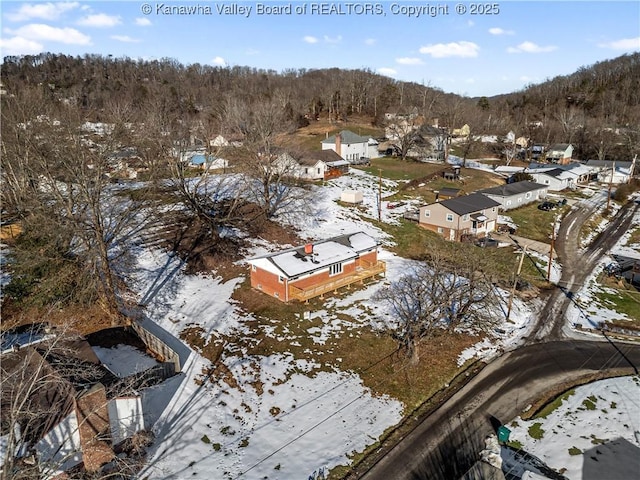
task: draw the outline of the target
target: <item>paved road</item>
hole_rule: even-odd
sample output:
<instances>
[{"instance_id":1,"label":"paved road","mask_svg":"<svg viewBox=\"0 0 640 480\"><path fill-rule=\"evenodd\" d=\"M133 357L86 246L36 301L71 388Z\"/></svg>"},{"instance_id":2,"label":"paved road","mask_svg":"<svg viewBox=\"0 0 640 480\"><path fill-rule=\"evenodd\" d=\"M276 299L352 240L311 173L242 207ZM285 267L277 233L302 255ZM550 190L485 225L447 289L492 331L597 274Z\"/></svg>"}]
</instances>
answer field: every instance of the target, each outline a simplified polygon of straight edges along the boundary
<instances>
[{"instance_id":1,"label":"paved road","mask_svg":"<svg viewBox=\"0 0 640 480\"><path fill-rule=\"evenodd\" d=\"M606 372L621 374L637 374L640 366L640 345L615 344L605 339L598 341L563 339L564 313L572 299L572 293L577 291L602 256L620 237L630 224L637 206L627 205L601 235L584 252L578 245L579 227L602 202L602 198L594 198L574 208L560 226L557 245L559 257L563 264L563 272L558 287L552 291L528 339L530 345L506 354L488 366L468 384L435 412L425 419L362 477L367 480L408 479L450 480L461 477L476 460L485 436L494 431L496 426L517 416L529 405L537 401L543 396L563 390L561 386L577 382L586 376Z\"/></svg>"},{"instance_id":2,"label":"paved road","mask_svg":"<svg viewBox=\"0 0 640 480\"><path fill-rule=\"evenodd\" d=\"M561 386L603 370L612 370L625 375L636 373L640 363L640 345L615 345L610 343L573 340L541 343L528 346L508 353L489 365L465 387L421 423L361 478L367 480L399 480L408 479L449 480L461 477L477 459L477 455L484 445L483 440L490 433L495 432L495 426L508 421L520 414L544 392L564 390Z\"/></svg>"}]
</instances>

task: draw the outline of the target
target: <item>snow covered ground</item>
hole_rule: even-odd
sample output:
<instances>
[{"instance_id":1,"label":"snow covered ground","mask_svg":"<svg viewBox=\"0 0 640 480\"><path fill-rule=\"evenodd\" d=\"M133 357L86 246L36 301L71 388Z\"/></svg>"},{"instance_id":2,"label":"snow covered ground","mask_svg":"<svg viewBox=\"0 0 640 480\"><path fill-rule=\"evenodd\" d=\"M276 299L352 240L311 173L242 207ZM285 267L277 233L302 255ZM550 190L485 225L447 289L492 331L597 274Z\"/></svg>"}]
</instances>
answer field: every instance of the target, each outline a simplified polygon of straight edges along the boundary
<instances>
[{"instance_id":1,"label":"snow covered ground","mask_svg":"<svg viewBox=\"0 0 640 480\"><path fill-rule=\"evenodd\" d=\"M511 430L510 441L520 443L522 450L537 457L547 465L571 480L583 479L628 479L637 478L640 471L640 397L640 376L607 379L579 387L564 397L561 405L543 418L525 421L517 418L506 425ZM521 476L525 473L522 465L509 462L512 467L511 473ZM512 454L503 448L503 459ZM546 478L535 476L526 476L522 478Z\"/></svg>"},{"instance_id":2,"label":"snow covered ground","mask_svg":"<svg viewBox=\"0 0 640 480\"><path fill-rule=\"evenodd\" d=\"M235 381L218 378L209 380L203 374L211 363L196 352L191 352L180 376L170 379L165 386L155 387L157 396L173 396L153 428L157 438L142 478L263 478L287 479L313 476L341 464L350 464L350 455L375 442L386 429L398 423L403 416L403 405L393 398L373 396L356 373L335 369L319 371L317 362L297 359L291 355L249 356L239 349L220 358ZM206 335L241 334L246 332L250 315L240 311L230 297L243 278L224 282L214 275L186 275L181 260L159 249L146 249L139 252L138 292L141 303L145 304L147 317L175 337L188 326L201 327ZM378 218L378 178L354 169L352 174L332 180L317 189L314 214L294 220L303 237L319 239L362 230L383 242L380 258L387 262L387 278L393 280L411 267L412 262L396 256L383 248L393 240L363 218ZM370 299L377 289L384 288L385 282L379 282L339 298L326 299L326 310L311 312L312 318L321 320L321 327L310 328L308 334L320 344L330 337L367 324L375 326L385 312ZM483 343L467 350L460 358L460 364L469 358L495 354L500 348L517 341L525 333L532 316L531 308L516 299L509 323L502 324L496 341ZM416 208L410 204L387 210L385 197L397 190L395 182L384 180L381 214L383 221L394 222L407 209ZM361 206L345 207L338 204L341 192L346 189L362 190L365 199ZM250 254L258 254L282 248L260 240ZM277 339L282 342L292 341L285 336ZM507 292L498 292L506 301Z\"/></svg>"}]
</instances>

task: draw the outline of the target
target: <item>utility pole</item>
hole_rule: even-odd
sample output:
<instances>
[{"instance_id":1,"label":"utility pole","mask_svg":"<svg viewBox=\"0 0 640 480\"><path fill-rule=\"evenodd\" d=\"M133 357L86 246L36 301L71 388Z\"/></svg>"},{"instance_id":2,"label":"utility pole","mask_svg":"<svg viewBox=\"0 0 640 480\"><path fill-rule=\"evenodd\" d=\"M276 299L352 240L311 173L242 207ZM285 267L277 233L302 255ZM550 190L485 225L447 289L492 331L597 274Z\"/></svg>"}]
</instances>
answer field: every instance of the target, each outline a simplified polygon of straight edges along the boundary
<instances>
[{"instance_id":1,"label":"utility pole","mask_svg":"<svg viewBox=\"0 0 640 480\"><path fill-rule=\"evenodd\" d=\"M382 199L382 182L381 169L377 169L379 170L379 179L378 200L378 221L381 221L381 213L382 209L381 205Z\"/></svg>"},{"instance_id":2,"label":"utility pole","mask_svg":"<svg viewBox=\"0 0 640 480\"><path fill-rule=\"evenodd\" d=\"M548 266L548 273L547 277L549 282L551 282L551 277L550 279L552 266L553 253L555 238L556 232L555 234L556 226L557 216L554 215L554 219L552 231L550 248Z\"/></svg>"},{"instance_id":3,"label":"utility pole","mask_svg":"<svg viewBox=\"0 0 640 480\"><path fill-rule=\"evenodd\" d=\"M606 212L609 212L610 204L611 194L613 179L615 172L615 160L612 165L611 175L610 178L608 186L607 201Z\"/></svg>"},{"instance_id":4,"label":"utility pole","mask_svg":"<svg viewBox=\"0 0 640 480\"><path fill-rule=\"evenodd\" d=\"M526 244L521 253L521 255L515 276L508 303L508 307L506 317L506 321L509 320L512 307L513 299L517 285L520 273L523 265L523 261L526 253Z\"/></svg>"}]
</instances>

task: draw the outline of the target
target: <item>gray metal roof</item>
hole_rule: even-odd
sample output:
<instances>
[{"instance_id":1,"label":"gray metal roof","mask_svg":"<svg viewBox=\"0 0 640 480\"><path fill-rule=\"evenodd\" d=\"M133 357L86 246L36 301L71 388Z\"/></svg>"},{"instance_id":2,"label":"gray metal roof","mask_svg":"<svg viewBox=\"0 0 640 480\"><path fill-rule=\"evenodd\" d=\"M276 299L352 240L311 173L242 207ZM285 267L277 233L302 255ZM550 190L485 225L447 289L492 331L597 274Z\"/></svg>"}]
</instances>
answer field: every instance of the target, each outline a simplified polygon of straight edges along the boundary
<instances>
[{"instance_id":1,"label":"gray metal roof","mask_svg":"<svg viewBox=\"0 0 640 480\"><path fill-rule=\"evenodd\" d=\"M485 189L479 191L479 193L501 196L505 197L519 194L548 188L549 186L529 181L521 181Z\"/></svg>"},{"instance_id":2,"label":"gray metal roof","mask_svg":"<svg viewBox=\"0 0 640 480\"><path fill-rule=\"evenodd\" d=\"M500 203L480 193L472 193L472 194L460 197L450 199L439 202L441 204L458 215L463 215L480 211L487 208L497 207L501 205Z\"/></svg>"}]
</instances>

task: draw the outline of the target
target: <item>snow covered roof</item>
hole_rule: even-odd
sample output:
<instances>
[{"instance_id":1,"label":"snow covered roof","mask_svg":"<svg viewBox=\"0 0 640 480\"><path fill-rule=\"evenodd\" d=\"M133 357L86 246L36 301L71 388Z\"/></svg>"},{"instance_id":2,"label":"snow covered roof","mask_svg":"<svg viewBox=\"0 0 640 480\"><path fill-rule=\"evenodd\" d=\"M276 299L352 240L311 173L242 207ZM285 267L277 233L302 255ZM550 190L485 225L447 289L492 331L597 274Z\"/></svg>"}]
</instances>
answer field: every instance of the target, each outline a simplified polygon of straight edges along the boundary
<instances>
[{"instance_id":1,"label":"snow covered roof","mask_svg":"<svg viewBox=\"0 0 640 480\"><path fill-rule=\"evenodd\" d=\"M333 264L357 258L359 254L377 248L378 242L373 238L363 232L356 232L309 244L312 248L312 253L305 253L305 247L298 247L275 253L249 259L248 263L271 273L289 278L293 278L325 268Z\"/></svg>"}]
</instances>

